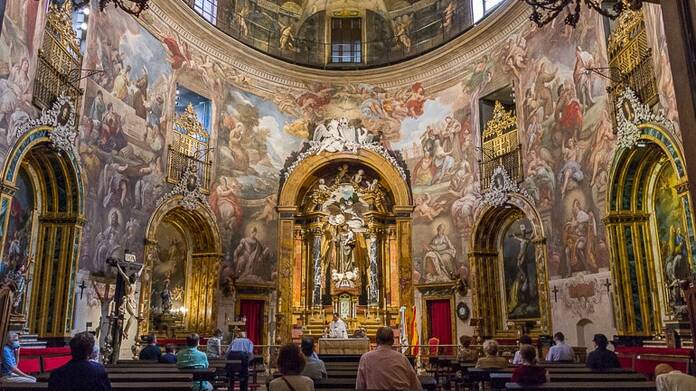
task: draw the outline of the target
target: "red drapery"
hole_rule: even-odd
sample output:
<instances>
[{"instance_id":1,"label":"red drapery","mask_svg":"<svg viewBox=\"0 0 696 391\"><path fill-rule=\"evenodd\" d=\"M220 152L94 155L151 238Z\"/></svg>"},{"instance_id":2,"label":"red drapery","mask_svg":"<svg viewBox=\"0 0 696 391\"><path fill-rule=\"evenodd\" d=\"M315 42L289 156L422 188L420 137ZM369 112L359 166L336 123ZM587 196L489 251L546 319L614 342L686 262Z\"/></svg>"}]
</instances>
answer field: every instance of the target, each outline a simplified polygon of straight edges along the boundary
<instances>
[{"instance_id":1,"label":"red drapery","mask_svg":"<svg viewBox=\"0 0 696 391\"><path fill-rule=\"evenodd\" d=\"M256 345L263 344L263 326L264 308L265 302L262 300L250 300L242 299L240 302L240 315L246 316L246 325L247 337Z\"/></svg>"},{"instance_id":2,"label":"red drapery","mask_svg":"<svg viewBox=\"0 0 696 391\"><path fill-rule=\"evenodd\" d=\"M427 302L429 323L429 339L434 337L438 339L441 345L447 345L452 344L453 340L452 335L452 324L450 300L446 299L441 300L431 300ZM440 348L439 352L446 355L453 354L453 349L449 348Z\"/></svg>"}]
</instances>

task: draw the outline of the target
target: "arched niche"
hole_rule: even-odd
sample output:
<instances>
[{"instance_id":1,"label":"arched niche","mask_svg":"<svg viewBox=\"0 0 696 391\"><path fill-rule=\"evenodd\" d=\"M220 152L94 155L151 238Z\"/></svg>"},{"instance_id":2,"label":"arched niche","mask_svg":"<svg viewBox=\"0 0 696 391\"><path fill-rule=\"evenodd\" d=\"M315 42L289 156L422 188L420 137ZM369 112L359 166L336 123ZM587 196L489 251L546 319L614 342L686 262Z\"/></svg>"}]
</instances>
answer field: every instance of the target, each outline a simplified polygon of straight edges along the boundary
<instances>
[{"instance_id":1,"label":"arched niche","mask_svg":"<svg viewBox=\"0 0 696 391\"><path fill-rule=\"evenodd\" d=\"M144 320L140 325L139 334L144 334L150 331L157 331L164 334L177 332L176 327L183 327L182 331L192 331L207 334L212 333L216 323L216 291L220 269L221 245L218 229L212 212L205 204L200 204L194 209L189 209L181 205L182 196L176 195L163 201L154 212L147 225L145 241L145 263L141 286L140 305L140 315ZM169 279L173 305L168 314L163 317L160 294L163 289L165 279ZM162 326L159 330L152 328L156 323ZM175 251L170 251L174 246L179 248ZM179 245L174 244L179 239Z\"/></svg>"},{"instance_id":2,"label":"arched niche","mask_svg":"<svg viewBox=\"0 0 696 391\"><path fill-rule=\"evenodd\" d=\"M413 303L411 233L412 196L406 175L378 152L363 148L354 153L350 152L321 153L309 156L297 163L281 185L278 198L279 226L278 302L277 309L280 319L277 324L277 336L284 340L289 340L292 325L304 322L309 325L310 333L321 332L327 310L313 298L313 262L317 256L321 256L326 236L326 219L330 216L318 208L307 208L307 203L322 180L331 185L343 167L347 167L347 175L353 175L362 169L365 178L376 179L386 195L386 207L367 211L363 216L368 228L365 234L373 241L378 265L365 274L379 274L379 299L376 306L366 306L368 312L374 310L373 315L355 316L349 326L364 326L368 328L384 323L384 317L396 318L400 307L404 305L410 309ZM314 330L311 321L322 325L320 329ZM360 186L368 186L365 179Z\"/></svg>"},{"instance_id":3,"label":"arched niche","mask_svg":"<svg viewBox=\"0 0 696 391\"><path fill-rule=\"evenodd\" d=\"M479 336L506 338L516 338L522 328L533 335L547 334L552 329L549 304L546 241L542 221L538 212L526 198L516 193L510 193L505 204L498 206L485 206L478 210L471 239L469 258L470 262L473 299L473 311L472 319L477 319Z\"/></svg>"},{"instance_id":4,"label":"arched niche","mask_svg":"<svg viewBox=\"0 0 696 391\"><path fill-rule=\"evenodd\" d=\"M615 323L619 335L654 335L661 332L665 322L679 320L684 314L685 308L679 302L681 293L678 286L678 280L686 279L694 269L692 258L696 249L692 208L681 143L661 125L654 123L643 123L638 125L639 135L634 147L618 149L613 159L607 193L607 216L604 220L608 234L613 293Z\"/></svg>"},{"instance_id":5,"label":"arched niche","mask_svg":"<svg viewBox=\"0 0 696 391\"><path fill-rule=\"evenodd\" d=\"M84 191L79 161L71 148L65 150L56 148L51 138L53 128L49 126L39 126L27 130L21 135L9 153L2 171L2 192L0 198L0 221L2 229L2 246L0 250L7 271L24 273L25 292L17 292L20 296L13 321L15 326L24 327L44 338L59 338L68 337L73 327L73 310L79 247L84 220Z\"/></svg>"}]
</instances>

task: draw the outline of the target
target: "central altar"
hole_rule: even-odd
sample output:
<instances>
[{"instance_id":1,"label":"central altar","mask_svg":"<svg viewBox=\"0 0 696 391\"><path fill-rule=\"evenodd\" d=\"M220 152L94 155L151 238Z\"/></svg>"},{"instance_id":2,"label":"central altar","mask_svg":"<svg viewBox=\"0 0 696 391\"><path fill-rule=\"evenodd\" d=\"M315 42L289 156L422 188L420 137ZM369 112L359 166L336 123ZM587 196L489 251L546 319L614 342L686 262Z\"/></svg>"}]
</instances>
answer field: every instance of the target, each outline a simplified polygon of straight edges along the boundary
<instances>
[{"instance_id":1,"label":"central altar","mask_svg":"<svg viewBox=\"0 0 696 391\"><path fill-rule=\"evenodd\" d=\"M299 152L289 158L282 172L278 205L280 238L279 289L279 311L283 316L283 324L278 324L280 335L288 335L293 326L302 325L304 335L321 336L331 315L336 312L347 323L349 335L356 331L365 331L370 335L380 326L398 318L399 308L404 305L411 309L413 297L411 255L411 213L413 209L407 168L399 154L384 148L367 129L351 125L346 119L329 121L317 127L312 138ZM323 342L330 349L343 349L356 344L363 346L364 342L348 341Z\"/></svg>"},{"instance_id":2,"label":"central altar","mask_svg":"<svg viewBox=\"0 0 696 391\"><path fill-rule=\"evenodd\" d=\"M360 355L369 351L370 347L370 342L368 338L349 338L345 339L325 338L319 338L319 353L323 355Z\"/></svg>"}]
</instances>

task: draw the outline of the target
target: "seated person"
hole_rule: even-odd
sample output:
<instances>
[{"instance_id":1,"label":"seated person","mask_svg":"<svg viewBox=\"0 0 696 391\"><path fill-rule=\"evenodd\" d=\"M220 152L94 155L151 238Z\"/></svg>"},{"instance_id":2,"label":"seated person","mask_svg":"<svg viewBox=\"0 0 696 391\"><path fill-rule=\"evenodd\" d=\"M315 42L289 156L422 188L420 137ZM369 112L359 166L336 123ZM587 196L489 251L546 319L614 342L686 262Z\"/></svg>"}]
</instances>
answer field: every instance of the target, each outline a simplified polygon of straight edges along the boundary
<instances>
[{"instance_id":1,"label":"seated person","mask_svg":"<svg viewBox=\"0 0 696 391\"><path fill-rule=\"evenodd\" d=\"M462 362L476 362L479 356L479 351L470 348L472 341L473 343L473 338L463 334L460 338L460 342L462 346L459 349L458 356L458 360Z\"/></svg>"},{"instance_id":2,"label":"seated person","mask_svg":"<svg viewBox=\"0 0 696 391\"><path fill-rule=\"evenodd\" d=\"M174 345L170 343L165 346L165 353L160 356L159 362L162 363L166 363L173 364L177 362Z\"/></svg>"},{"instance_id":3,"label":"seated person","mask_svg":"<svg viewBox=\"0 0 696 391\"><path fill-rule=\"evenodd\" d=\"M518 365L522 364L522 359L520 355L520 352L524 346L529 345L531 346L532 342L532 340L530 336L526 335L522 335L519 339L519 350L515 352L512 362L513 365Z\"/></svg>"},{"instance_id":4,"label":"seated person","mask_svg":"<svg viewBox=\"0 0 696 391\"><path fill-rule=\"evenodd\" d=\"M657 391L691 391L696 390L696 377L685 374L680 371L673 368L670 365L662 363L657 365L655 369L655 382Z\"/></svg>"},{"instance_id":5,"label":"seated person","mask_svg":"<svg viewBox=\"0 0 696 391\"><path fill-rule=\"evenodd\" d=\"M314 391L314 381L308 377L302 375L306 361L299 348L293 343L288 343L281 347L278 354L277 365L278 371L281 376L273 380L269 384L269 391Z\"/></svg>"},{"instance_id":6,"label":"seated person","mask_svg":"<svg viewBox=\"0 0 696 391\"><path fill-rule=\"evenodd\" d=\"M608 344L608 340L606 336L602 334L595 334L593 340L596 349L588 354L586 362L586 366L594 370L598 371L615 368L620 368L620 364L615 353L607 349Z\"/></svg>"},{"instance_id":7,"label":"seated person","mask_svg":"<svg viewBox=\"0 0 696 391\"><path fill-rule=\"evenodd\" d=\"M573 348L565 343L565 338L563 332L557 332L554 336L554 340L555 344L550 347L546 357L546 361L551 362L567 362L571 363L575 361L575 354Z\"/></svg>"},{"instance_id":8,"label":"seated person","mask_svg":"<svg viewBox=\"0 0 696 391\"><path fill-rule=\"evenodd\" d=\"M498 351L498 343L494 340L486 340L483 344L483 349L485 356L478 359L476 363L476 368L490 369L505 368L508 366L508 361L505 357L501 357L497 355Z\"/></svg>"},{"instance_id":9,"label":"seated person","mask_svg":"<svg viewBox=\"0 0 696 391\"><path fill-rule=\"evenodd\" d=\"M206 353L209 359L218 359L223 356L222 347L222 339L223 333L221 329L216 329L213 336L208 339L206 349Z\"/></svg>"},{"instance_id":10,"label":"seated person","mask_svg":"<svg viewBox=\"0 0 696 391\"><path fill-rule=\"evenodd\" d=\"M139 353L139 360L151 360L158 361L161 355L161 350L157 343L156 334L151 334L143 338L145 343L146 341L147 346L142 349Z\"/></svg>"},{"instance_id":11,"label":"seated person","mask_svg":"<svg viewBox=\"0 0 696 391\"><path fill-rule=\"evenodd\" d=\"M199 350L198 351L199 339L199 335L194 333L187 336L186 340L187 346L176 354L176 361L177 368L183 369L200 368L209 368L209 363L206 354ZM208 381L198 380L193 381L192 391L211 391L214 389Z\"/></svg>"},{"instance_id":12,"label":"seated person","mask_svg":"<svg viewBox=\"0 0 696 391\"><path fill-rule=\"evenodd\" d=\"M311 337L304 337L301 342L301 350L306 359L306 363L302 375L310 378L313 380L327 379L327 373L324 362L320 360L314 351L314 339Z\"/></svg>"},{"instance_id":13,"label":"seated person","mask_svg":"<svg viewBox=\"0 0 696 391\"><path fill-rule=\"evenodd\" d=\"M247 391L248 387L249 365L252 361L254 357L253 353L254 347L253 342L247 338L246 332L240 331L235 339L230 344L225 355L227 360L241 360L241 364L237 365L233 364L229 364L227 367L228 377L232 378L236 376L239 377L240 385L240 391Z\"/></svg>"},{"instance_id":14,"label":"seated person","mask_svg":"<svg viewBox=\"0 0 696 391\"><path fill-rule=\"evenodd\" d=\"M8 332L6 339L6 343L3 348L2 353L2 361L0 371L2 375L1 382L24 383L36 383L36 378L27 374L20 370L17 366L18 351L20 347L19 336L16 332Z\"/></svg>"},{"instance_id":15,"label":"seated person","mask_svg":"<svg viewBox=\"0 0 696 391\"><path fill-rule=\"evenodd\" d=\"M48 384L48 391L111 391L111 384L104 367L101 364L88 360L94 350L95 342L94 336L88 332L82 332L77 334L69 342L72 359L61 367L51 372Z\"/></svg>"},{"instance_id":16,"label":"seated person","mask_svg":"<svg viewBox=\"0 0 696 391\"><path fill-rule=\"evenodd\" d=\"M422 385L413 367L406 356L398 351L393 349L394 339L394 335L393 330L389 327L382 327L377 330L376 339L377 346L375 350L363 354L359 361L358 372L356 382L356 390L372 389L389 390L422 390Z\"/></svg>"},{"instance_id":17,"label":"seated person","mask_svg":"<svg viewBox=\"0 0 696 391\"><path fill-rule=\"evenodd\" d=\"M511 379L512 382L522 384L541 384L547 382L547 372L545 368L537 366L536 349L531 345L524 345L519 350L522 363L513 372Z\"/></svg>"}]
</instances>

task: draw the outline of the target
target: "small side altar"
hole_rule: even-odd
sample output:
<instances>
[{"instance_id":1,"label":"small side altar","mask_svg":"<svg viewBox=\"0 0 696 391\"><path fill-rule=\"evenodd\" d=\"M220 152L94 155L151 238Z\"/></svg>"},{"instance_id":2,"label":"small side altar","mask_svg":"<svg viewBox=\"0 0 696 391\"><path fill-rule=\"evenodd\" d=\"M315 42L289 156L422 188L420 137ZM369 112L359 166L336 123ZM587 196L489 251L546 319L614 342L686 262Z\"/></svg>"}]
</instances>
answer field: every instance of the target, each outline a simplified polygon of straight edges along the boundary
<instances>
[{"instance_id":1,"label":"small side altar","mask_svg":"<svg viewBox=\"0 0 696 391\"><path fill-rule=\"evenodd\" d=\"M369 351L370 346L370 342L368 338L350 338L346 339L328 338L319 338L319 353L325 355L360 355Z\"/></svg>"}]
</instances>

